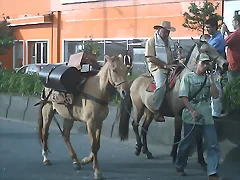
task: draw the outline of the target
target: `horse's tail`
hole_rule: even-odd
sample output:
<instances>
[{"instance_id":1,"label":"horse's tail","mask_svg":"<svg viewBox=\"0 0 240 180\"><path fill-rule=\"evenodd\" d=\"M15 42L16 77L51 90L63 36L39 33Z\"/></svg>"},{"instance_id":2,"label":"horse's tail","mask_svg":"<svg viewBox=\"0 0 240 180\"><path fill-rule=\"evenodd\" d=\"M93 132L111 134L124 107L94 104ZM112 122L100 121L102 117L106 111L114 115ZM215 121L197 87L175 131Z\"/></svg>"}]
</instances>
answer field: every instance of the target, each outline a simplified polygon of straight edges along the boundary
<instances>
[{"instance_id":1,"label":"horse's tail","mask_svg":"<svg viewBox=\"0 0 240 180\"><path fill-rule=\"evenodd\" d=\"M120 113L119 130L119 136L122 142L128 139L129 133L129 122L131 115L132 103L130 95L130 88L132 84L133 81L129 81L129 86L127 94L123 100L121 97L120 106Z\"/></svg>"}]
</instances>

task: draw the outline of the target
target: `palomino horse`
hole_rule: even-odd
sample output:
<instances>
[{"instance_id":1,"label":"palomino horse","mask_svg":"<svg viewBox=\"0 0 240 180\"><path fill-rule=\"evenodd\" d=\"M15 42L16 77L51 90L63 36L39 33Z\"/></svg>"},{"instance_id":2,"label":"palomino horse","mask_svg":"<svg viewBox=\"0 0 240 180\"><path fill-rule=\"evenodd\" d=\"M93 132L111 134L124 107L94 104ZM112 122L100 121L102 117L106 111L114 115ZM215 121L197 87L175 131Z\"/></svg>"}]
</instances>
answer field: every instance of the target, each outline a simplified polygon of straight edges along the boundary
<instances>
[{"instance_id":1,"label":"palomino horse","mask_svg":"<svg viewBox=\"0 0 240 180\"><path fill-rule=\"evenodd\" d=\"M94 179L103 179L102 174L99 168L97 154L100 147L100 140L102 125L109 112L108 103L111 97L112 92L117 90L120 94L123 99L126 94L127 88L130 88L127 85L127 73L128 71L126 67L123 63L122 55L117 56L112 57L106 56L106 62L97 75L90 77L87 79L82 92L76 97L75 102L71 111L72 113L69 112L65 105L49 101L42 102L39 113L39 136L43 146L42 152L43 160L44 165L52 165L48 157L48 148L47 144L49 127L56 110L64 119L62 135L70 153L75 168L80 169L81 165L73 148L70 141L70 132L73 126L74 120L81 121L86 123L88 132L91 142L91 151L89 156L82 159L81 164L84 165L93 162ZM45 88L46 98L49 93L51 89Z\"/></svg>"},{"instance_id":2,"label":"palomino horse","mask_svg":"<svg viewBox=\"0 0 240 180\"><path fill-rule=\"evenodd\" d=\"M146 90L148 86L152 81L151 76L142 75L134 80L130 88L130 96L128 95L125 99L121 101L121 106L119 133L121 140L125 140L128 138L129 126L129 121L131 109L133 104L134 115L134 119L132 123L133 129L135 133L136 137L136 149L135 154L139 155L141 151L146 154L147 158L153 158L152 154L149 151L147 145L147 133L149 126L152 122L154 109L153 104L153 92L147 92ZM165 99L161 108L161 116L175 117L175 133L174 142L171 154L173 158L173 161L175 161L177 152L178 143L181 139L182 121L179 111L180 113L184 106L178 96L178 92L181 79L185 74L189 72L194 70L196 63L196 58L200 52L204 52L208 54L214 63L218 64L218 65L223 72L227 70L227 63L225 59L221 57L215 49L205 42L206 43L200 42L202 43L196 43L192 49L187 59L184 64L185 68L183 70L179 75L176 81L175 85L171 90L167 90L166 94ZM141 137L139 135L138 129L139 123L144 113L145 112L146 116L142 126Z\"/></svg>"}]
</instances>

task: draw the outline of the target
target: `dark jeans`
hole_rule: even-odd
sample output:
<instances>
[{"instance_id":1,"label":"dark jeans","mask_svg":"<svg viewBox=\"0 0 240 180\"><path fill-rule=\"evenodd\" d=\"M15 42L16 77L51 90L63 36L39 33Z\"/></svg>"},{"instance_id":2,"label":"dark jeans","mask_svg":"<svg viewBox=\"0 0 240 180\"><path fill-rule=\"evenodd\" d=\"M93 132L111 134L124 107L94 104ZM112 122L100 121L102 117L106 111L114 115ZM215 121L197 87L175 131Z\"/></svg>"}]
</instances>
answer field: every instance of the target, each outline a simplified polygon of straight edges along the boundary
<instances>
[{"instance_id":1,"label":"dark jeans","mask_svg":"<svg viewBox=\"0 0 240 180\"><path fill-rule=\"evenodd\" d=\"M220 151L216 132L215 126L216 125L213 124L209 125L196 125L190 135L179 144L179 147L176 162L176 168L179 169L184 170L187 165L189 154L193 144L198 136L198 138L200 138L199 134L203 133L202 134L206 143L207 149L207 169L208 175L212 175L217 173L217 169L219 164L220 155ZM184 137L186 137L192 129L193 125L191 124L184 123Z\"/></svg>"}]
</instances>

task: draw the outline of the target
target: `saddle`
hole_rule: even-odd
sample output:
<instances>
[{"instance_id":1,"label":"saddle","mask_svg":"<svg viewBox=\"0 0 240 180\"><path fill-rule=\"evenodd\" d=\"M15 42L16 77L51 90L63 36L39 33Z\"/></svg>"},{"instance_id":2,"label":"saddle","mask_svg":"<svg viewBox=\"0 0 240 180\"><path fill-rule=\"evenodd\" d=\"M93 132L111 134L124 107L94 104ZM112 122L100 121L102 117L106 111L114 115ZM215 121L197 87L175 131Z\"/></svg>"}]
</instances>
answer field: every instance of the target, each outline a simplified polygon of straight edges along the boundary
<instances>
[{"instance_id":1,"label":"saddle","mask_svg":"<svg viewBox=\"0 0 240 180\"><path fill-rule=\"evenodd\" d=\"M90 70L90 66L92 65L96 68L94 69L99 69L100 66L96 60L96 56L92 55L92 56L88 53L79 53L71 55L69 61L67 65L59 64L61 65L50 64L42 68L42 69L39 73L39 77L41 81L44 85L46 87L52 89L51 93L48 98L48 101L55 102L59 104L72 105L74 104L74 101L75 97L79 95L82 91L84 87L86 81L89 77L94 76L100 71L96 70ZM82 66L84 64L89 64L89 71L85 72L81 72ZM44 91L41 95L43 96Z\"/></svg>"},{"instance_id":2,"label":"saddle","mask_svg":"<svg viewBox=\"0 0 240 180\"><path fill-rule=\"evenodd\" d=\"M178 77L184 68L184 66L180 65L178 65L174 70L169 72L168 77L166 82L166 86L168 91L171 91L175 85L177 77ZM146 91L149 92L154 92L156 89L156 85L154 80L152 76L150 75L149 75L151 78L152 79L149 85L147 86Z\"/></svg>"}]
</instances>

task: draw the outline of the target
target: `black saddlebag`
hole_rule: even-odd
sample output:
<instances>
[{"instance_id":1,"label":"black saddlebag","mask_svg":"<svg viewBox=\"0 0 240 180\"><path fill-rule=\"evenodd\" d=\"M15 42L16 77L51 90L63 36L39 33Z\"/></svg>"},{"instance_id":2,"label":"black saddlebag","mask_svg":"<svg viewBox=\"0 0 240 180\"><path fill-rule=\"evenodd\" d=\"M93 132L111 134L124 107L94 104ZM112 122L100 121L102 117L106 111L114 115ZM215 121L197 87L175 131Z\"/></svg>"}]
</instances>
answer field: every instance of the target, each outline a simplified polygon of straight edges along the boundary
<instances>
[{"instance_id":1,"label":"black saddlebag","mask_svg":"<svg viewBox=\"0 0 240 180\"><path fill-rule=\"evenodd\" d=\"M62 92L73 93L74 95L77 91L77 86L80 84L81 80L82 80L80 71L77 70L77 68L65 65L56 65L50 64L48 65L43 67L39 73L39 76L41 81L44 85L45 87L54 89L55 90Z\"/></svg>"}]
</instances>

